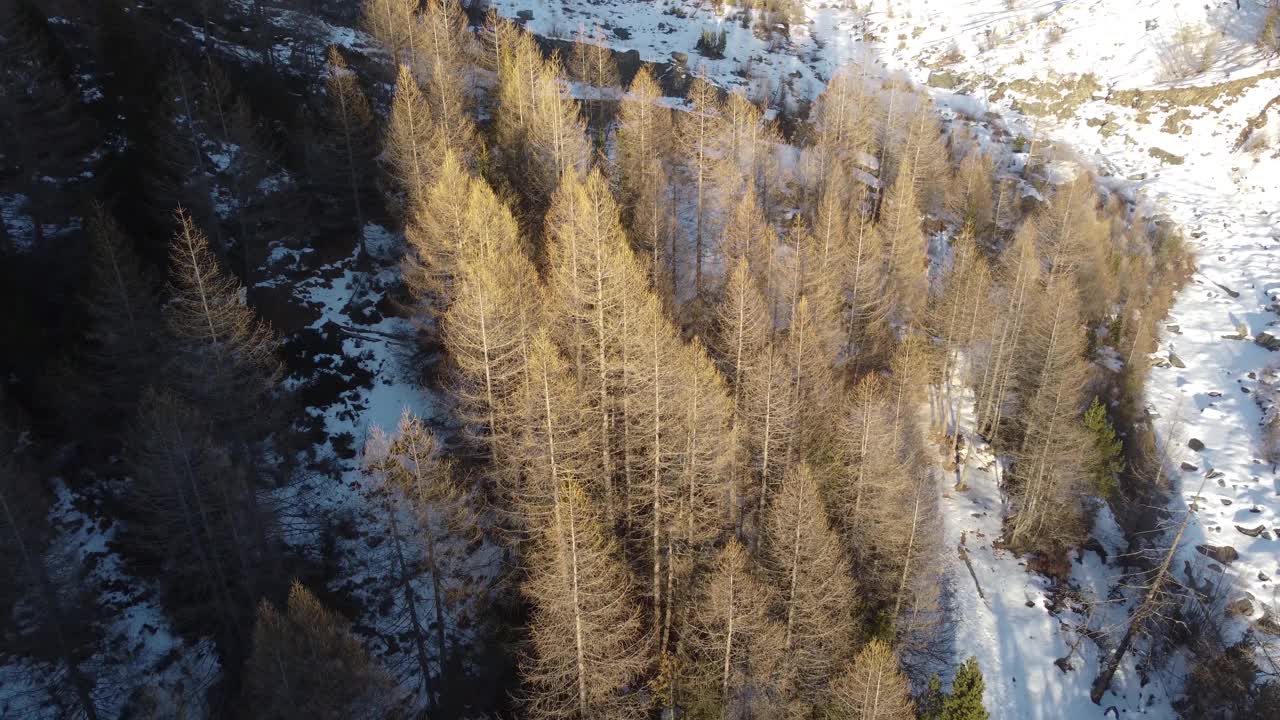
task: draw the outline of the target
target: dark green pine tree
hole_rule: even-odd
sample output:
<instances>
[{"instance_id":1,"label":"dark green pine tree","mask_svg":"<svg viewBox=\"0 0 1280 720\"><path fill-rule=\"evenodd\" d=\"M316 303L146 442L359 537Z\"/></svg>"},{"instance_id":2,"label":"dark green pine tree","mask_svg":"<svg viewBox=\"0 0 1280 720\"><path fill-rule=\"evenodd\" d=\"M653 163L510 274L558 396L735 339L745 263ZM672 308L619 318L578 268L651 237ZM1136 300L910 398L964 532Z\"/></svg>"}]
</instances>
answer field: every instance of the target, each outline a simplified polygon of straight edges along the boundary
<instances>
[{"instance_id":1,"label":"dark green pine tree","mask_svg":"<svg viewBox=\"0 0 1280 720\"><path fill-rule=\"evenodd\" d=\"M1093 452L1088 459L1087 468L1098 494L1103 497L1110 497L1117 489L1117 478L1125 467L1123 456L1123 442L1117 437L1115 429L1107 416L1106 407L1095 397L1084 416L1083 422L1092 441Z\"/></svg>"},{"instance_id":2,"label":"dark green pine tree","mask_svg":"<svg viewBox=\"0 0 1280 720\"><path fill-rule=\"evenodd\" d=\"M985 685L982 673L975 657L971 657L960 666L953 683L952 692L943 702L940 720L988 720L989 715L983 704L983 697Z\"/></svg>"},{"instance_id":3,"label":"dark green pine tree","mask_svg":"<svg viewBox=\"0 0 1280 720\"><path fill-rule=\"evenodd\" d=\"M946 694L943 692L939 676L935 673L930 678L926 689L917 699L916 704L920 720L941 720Z\"/></svg>"}]
</instances>

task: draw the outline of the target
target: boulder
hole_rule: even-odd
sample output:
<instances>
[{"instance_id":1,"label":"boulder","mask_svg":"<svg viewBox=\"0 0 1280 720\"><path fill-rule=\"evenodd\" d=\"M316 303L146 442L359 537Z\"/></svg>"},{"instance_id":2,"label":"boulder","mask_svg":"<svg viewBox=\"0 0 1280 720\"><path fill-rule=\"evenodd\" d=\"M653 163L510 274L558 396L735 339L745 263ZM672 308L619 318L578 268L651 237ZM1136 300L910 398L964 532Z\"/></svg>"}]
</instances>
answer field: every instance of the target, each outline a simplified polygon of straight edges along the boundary
<instances>
[{"instance_id":1,"label":"boulder","mask_svg":"<svg viewBox=\"0 0 1280 720\"><path fill-rule=\"evenodd\" d=\"M517 19L521 22L526 22L530 21L534 18L534 14L532 10L527 10L518 10L516 14Z\"/></svg>"},{"instance_id":2,"label":"boulder","mask_svg":"<svg viewBox=\"0 0 1280 720\"><path fill-rule=\"evenodd\" d=\"M1280 338L1268 331L1263 331L1255 336L1254 343L1270 351L1280 351Z\"/></svg>"},{"instance_id":3,"label":"boulder","mask_svg":"<svg viewBox=\"0 0 1280 720\"><path fill-rule=\"evenodd\" d=\"M683 52L673 51L671 54L672 62L679 67L683 67L687 65L688 59L688 54Z\"/></svg>"},{"instance_id":4,"label":"boulder","mask_svg":"<svg viewBox=\"0 0 1280 720\"><path fill-rule=\"evenodd\" d=\"M1174 367L1181 369L1185 369L1186 367L1185 363L1175 354L1171 351L1168 355L1168 362Z\"/></svg>"},{"instance_id":5,"label":"boulder","mask_svg":"<svg viewBox=\"0 0 1280 720\"><path fill-rule=\"evenodd\" d=\"M1083 550L1095 552L1105 565L1108 557L1108 553L1099 540L1091 537L1087 540L1083 546Z\"/></svg>"},{"instance_id":6,"label":"boulder","mask_svg":"<svg viewBox=\"0 0 1280 720\"><path fill-rule=\"evenodd\" d=\"M1202 554L1213 559L1220 563L1229 564L1240 558L1238 553L1232 546L1216 546L1204 544L1196 546L1196 550Z\"/></svg>"},{"instance_id":7,"label":"boulder","mask_svg":"<svg viewBox=\"0 0 1280 720\"><path fill-rule=\"evenodd\" d=\"M1241 533L1254 538L1259 537L1266 529L1263 524L1251 529L1236 525L1235 528Z\"/></svg>"},{"instance_id":8,"label":"boulder","mask_svg":"<svg viewBox=\"0 0 1280 720\"><path fill-rule=\"evenodd\" d=\"M947 71L932 71L929 76L927 83L931 87L949 90L954 90L960 85L960 77L954 73Z\"/></svg>"},{"instance_id":9,"label":"boulder","mask_svg":"<svg viewBox=\"0 0 1280 720\"><path fill-rule=\"evenodd\" d=\"M1253 611L1253 602L1247 597L1243 596L1227 605L1226 610L1229 614L1244 616L1246 617L1251 615Z\"/></svg>"},{"instance_id":10,"label":"boulder","mask_svg":"<svg viewBox=\"0 0 1280 720\"><path fill-rule=\"evenodd\" d=\"M1200 440L1196 438L1192 438L1188 443L1188 447L1194 451L1198 452L1203 451L1205 447L1204 443Z\"/></svg>"},{"instance_id":11,"label":"boulder","mask_svg":"<svg viewBox=\"0 0 1280 720\"><path fill-rule=\"evenodd\" d=\"M631 49L617 54L616 59L619 74L624 77L634 76L639 70L642 65L642 60L638 50Z\"/></svg>"},{"instance_id":12,"label":"boulder","mask_svg":"<svg viewBox=\"0 0 1280 720\"><path fill-rule=\"evenodd\" d=\"M1185 472L1194 472L1198 471L1198 467L1192 464L1185 462L1181 462L1180 469Z\"/></svg>"}]
</instances>

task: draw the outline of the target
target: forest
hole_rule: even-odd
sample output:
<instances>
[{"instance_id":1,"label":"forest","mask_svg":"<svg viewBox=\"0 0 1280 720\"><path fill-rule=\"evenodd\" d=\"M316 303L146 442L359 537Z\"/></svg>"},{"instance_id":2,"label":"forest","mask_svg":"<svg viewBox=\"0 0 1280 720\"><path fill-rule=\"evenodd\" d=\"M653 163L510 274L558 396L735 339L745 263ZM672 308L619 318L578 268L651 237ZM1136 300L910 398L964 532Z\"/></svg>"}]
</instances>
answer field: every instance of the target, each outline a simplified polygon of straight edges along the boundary
<instances>
[{"instance_id":1,"label":"forest","mask_svg":"<svg viewBox=\"0 0 1280 720\"><path fill-rule=\"evenodd\" d=\"M939 503L967 490L966 457L988 449L1007 510L998 544L1050 578L1064 578L1104 503L1129 527L1150 529L1168 460L1143 410L1142 385L1160 322L1192 264L1176 228L1136 220L1132 206L1085 171L1063 180L1049 142L1020 136L1016 165L1000 161L974 127L943 113L921 87L844 66L812 104L773 89L725 91L691 67L628 63L587 26L568 44L538 38L478 2L398 0L129 3L0 2L0 306L0 534L5 582L0 584L0 716L52 718L773 718L974 720L985 717L982 671L954 641ZM374 377L361 365L342 365L343 349L384 336L419 400L390 425L334 434L322 411ZM141 605L163 619L174 648L148 667L109 627ZM1167 567L1158 554L1134 568L1144 594L1130 629L1159 638ZM353 293L343 316L372 318L366 327L333 320L295 291L323 272ZM90 517L101 548L69 553L67 517ZM332 41L343 22L359 28L367 48ZM284 54L279 18L293 18Z\"/></svg>"}]
</instances>

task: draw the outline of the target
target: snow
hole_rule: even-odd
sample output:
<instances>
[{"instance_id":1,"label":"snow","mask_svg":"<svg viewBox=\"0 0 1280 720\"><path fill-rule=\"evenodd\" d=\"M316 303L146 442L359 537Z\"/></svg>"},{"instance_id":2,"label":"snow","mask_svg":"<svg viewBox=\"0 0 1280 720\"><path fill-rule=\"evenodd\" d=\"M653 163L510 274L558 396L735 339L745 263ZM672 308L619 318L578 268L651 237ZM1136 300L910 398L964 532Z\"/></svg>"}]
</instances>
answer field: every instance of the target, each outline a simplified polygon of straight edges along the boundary
<instances>
[{"instance_id":1,"label":"snow","mask_svg":"<svg viewBox=\"0 0 1280 720\"><path fill-rule=\"evenodd\" d=\"M1106 550L1106 561L1090 550L1077 550L1067 588L1054 588L1051 580L1027 570L1026 559L994 545L1003 533L1004 504L998 481L1007 460L994 457L988 445L969 446L962 469L964 489L955 490L956 473L942 473L943 550L955 624L956 659L976 655L986 682L985 704L993 720L1080 719L1102 718L1113 705L1122 717L1175 718L1170 699L1177 696L1178 687L1162 673L1146 684L1137 672L1134 654L1128 655L1099 706L1091 702L1088 690L1106 653L1084 635L1107 629L1118 636L1134 598L1116 594L1123 575L1117 564L1127 544L1108 507L1102 504L1095 510L1093 535ZM968 442L973 442L973 392L966 389L960 396L958 426ZM1062 670L1054 662L1069 657L1070 672ZM962 551L972 565L972 573L962 558Z\"/></svg>"},{"instance_id":2,"label":"snow","mask_svg":"<svg viewBox=\"0 0 1280 720\"><path fill-rule=\"evenodd\" d=\"M158 700L184 708L189 718L204 718L203 695L219 673L219 664L212 640L185 641L174 632L158 600L155 584L132 575L113 545L117 525L101 514L95 498L72 489L60 478L52 479L53 497L49 512L50 524L57 532L46 554L46 564L53 578L94 596L98 613L105 619L97 628L101 634L92 647L92 653L81 660L81 671L95 683L91 693L101 717L117 717L140 676L148 678L147 689ZM61 717L41 681L51 681L62 669L35 662L28 658L14 658L0 652L0 717L49 718ZM104 493L123 492L127 479L119 486L95 488Z\"/></svg>"}]
</instances>

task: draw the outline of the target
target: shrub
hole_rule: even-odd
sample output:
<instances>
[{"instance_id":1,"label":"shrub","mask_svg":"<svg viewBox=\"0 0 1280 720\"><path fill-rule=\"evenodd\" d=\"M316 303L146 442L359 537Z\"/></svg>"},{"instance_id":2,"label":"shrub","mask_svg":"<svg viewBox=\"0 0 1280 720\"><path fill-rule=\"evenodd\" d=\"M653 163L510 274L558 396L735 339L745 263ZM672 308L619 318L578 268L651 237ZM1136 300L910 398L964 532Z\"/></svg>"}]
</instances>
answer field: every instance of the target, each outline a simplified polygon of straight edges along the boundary
<instances>
[{"instance_id":1,"label":"shrub","mask_svg":"<svg viewBox=\"0 0 1280 720\"><path fill-rule=\"evenodd\" d=\"M1164 80L1183 80L1207 72L1213 65L1217 58L1220 36L1202 25L1187 24L1180 27L1164 42L1157 47L1158 56Z\"/></svg>"},{"instance_id":2,"label":"shrub","mask_svg":"<svg viewBox=\"0 0 1280 720\"><path fill-rule=\"evenodd\" d=\"M727 30L721 30L718 32L711 30L703 30L697 42L696 48L701 55L713 59L722 59L724 56L724 51L727 45Z\"/></svg>"},{"instance_id":3,"label":"shrub","mask_svg":"<svg viewBox=\"0 0 1280 720\"><path fill-rule=\"evenodd\" d=\"M1280 0L1273 0L1264 19L1258 40L1260 47L1266 52L1273 54L1280 54Z\"/></svg>"}]
</instances>

